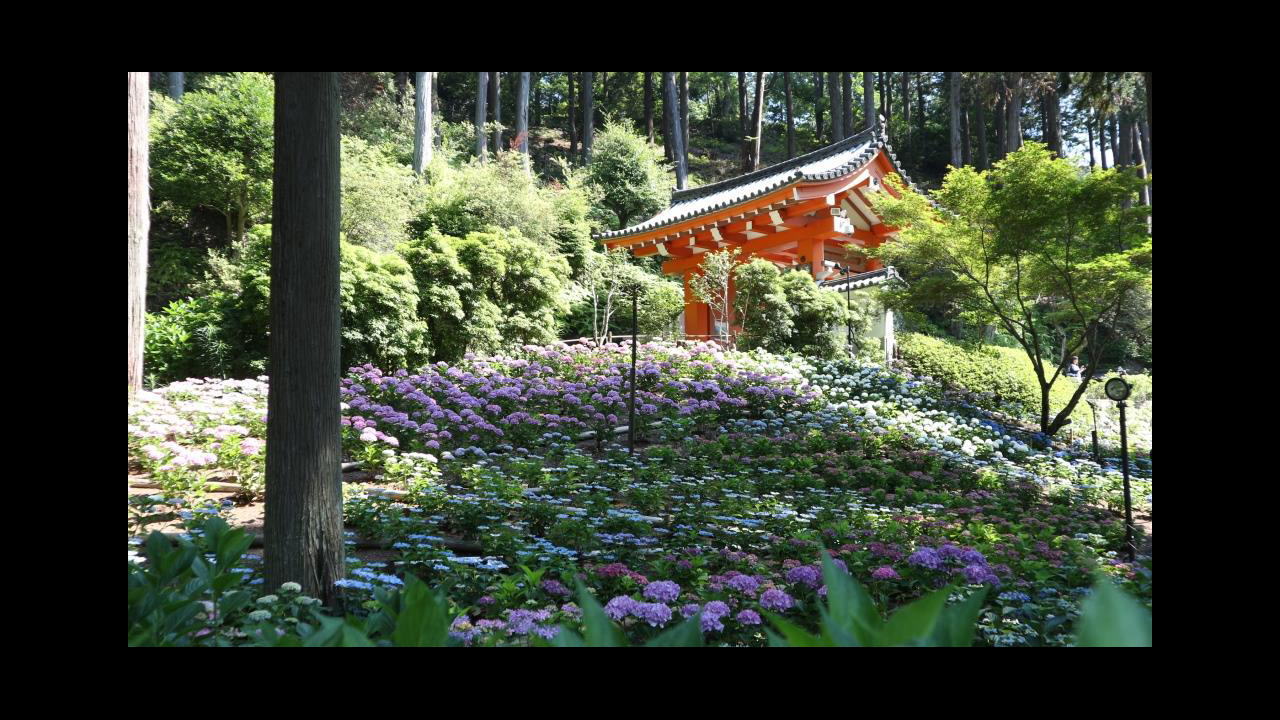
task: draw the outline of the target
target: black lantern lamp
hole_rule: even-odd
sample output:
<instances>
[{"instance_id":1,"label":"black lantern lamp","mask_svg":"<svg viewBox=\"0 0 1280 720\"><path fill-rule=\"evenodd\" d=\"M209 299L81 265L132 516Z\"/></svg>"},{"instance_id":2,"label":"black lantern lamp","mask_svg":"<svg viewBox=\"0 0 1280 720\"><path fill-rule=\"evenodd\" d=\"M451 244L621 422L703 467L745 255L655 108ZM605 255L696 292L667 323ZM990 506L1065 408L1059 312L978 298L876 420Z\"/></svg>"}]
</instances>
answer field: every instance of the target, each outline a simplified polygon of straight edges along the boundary
<instances>
[{"instance_id":1,"label":"black lantern lamp","mask_svg":"<svg viewBox=\"0 0 1280 720\"><path fill-rule=\"evenodd\" d=\"M1133 526L1131 506L1131 497L1128 454L1127 450L1126 407L1126 400L1129 396L1132 388L1125 380L1118 376L1107 381L1104 387L1104 391L1108 398L1116 402L1119 410L1122 458L1122 470L1124 486L1124 495L1126 526L1126 547L1130 563L1135 560L1136 552L1133 536Z\"/></svg>"}]
</instances>

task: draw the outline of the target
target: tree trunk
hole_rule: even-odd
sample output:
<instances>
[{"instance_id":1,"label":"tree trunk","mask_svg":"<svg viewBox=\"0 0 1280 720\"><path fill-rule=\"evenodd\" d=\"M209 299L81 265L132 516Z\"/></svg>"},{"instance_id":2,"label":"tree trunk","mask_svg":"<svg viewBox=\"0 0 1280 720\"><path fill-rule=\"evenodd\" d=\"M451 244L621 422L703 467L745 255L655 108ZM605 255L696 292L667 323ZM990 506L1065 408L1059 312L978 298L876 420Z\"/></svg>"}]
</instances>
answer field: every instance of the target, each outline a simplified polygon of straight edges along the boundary
<instances>
[{"instance_id":1,"label":"tree trunk","mask_svg":"<svg viewBox=\"0 0 1280 720\"><path fill-rule=\"evenodd\" d=\"M1116 167L1128 167L1133 165L1132 156L1132 124L1128 110L1123 108L1119 112L1119 139L1117 145L1117 154L1115 162Z\"/></svg>"},{"instance_id":2,"label":"tree trunk","mask_svg":"<svg viewBox=\"0 0 1280 720\"><path fill-rule=\"evenodd\" d=\"M141 390L144 370L146 277L147 273L149 221L149 75L144 72L129 72L128 77L129 100L128 105L128 176L129 180L128 263L129 296L128 301L128 387L130 393Z\"/></svg>"},{"instance_id":3,"label":"tree trunk","mask_svg":"<svg viewBox=\"0 0 1280 720\"><path fill-rule=\"evenodd\" d=\"M863 72L863 105L865 118L864 119L864 129L872 127L875 123L874 74Z\"/></svg>"},{"instance_id":4,"label":"tree trunk","mask_svg":"<svg viewBox=\"0 0 1280 720\"><path fill-rule=\"evenodd\" d=\"M831 120L830 140L833 143L838 142L842 137L844 125L842 91L839 73L829 71L827 79L828 89L830 96Z\"/></svg>"},{"instance_id":5,"label":"tree trunk","mask_svg":"<svg viewBox=\"0 0 1280 720\"><path fill-rule=\"evenodd\" d=\"M881 72L878 75L878 80L880 96L880 106L879 115L885 118L886 125L885 130L887 135L887 128L888 122L891 116L889 112L890 108L889 103L891 92L891 86L888 80L889 73Z\"/></svg>"},{"instance_id":6,"label":"tree trunk","mask_svg":"<svg viewBox=\"0 0 1280 720\"><path fill-rule=\"evenodd\" d=\"M680 107L682 138L682 146L684 153L684 162L686 169L688 165L688 157L690 138L690 127L688 76L688 72L680 72L680 97L679 99Z\"/></svg>"},{"instance_id":7,"label":"tree trunk","mask_svg":"<svg viewBox=\"0 0 1280 720\"><path fill-rule=\"evenodd\" d=\"M961 81L959 72L948 72L950 82L949 90L950 110L950 158L951 166L958 168L963 166L961 115Z\"/></svg>"},{"instance_id":8,"label":"tree trunk","mask_svg":"<svg viewBox=\"0 0 1280 720\"><path fill-rule=\"evenodd\" d=\"M397 108L402 108L407 94L410 78L408 72L396 72L394 80L395 90L395 96Z\"/></svg>"},{"instance_id":9,"label":"tree trunk","mask_svg":"<svg viewBox=\"0 0 1280 720\"><path fill-rule=\"evenodd\" d=\"M842 85L843 105L842 109L843 119L842 138L847 138L854 134L853 128L854 122L852 100L852 80L850 72L842 72Z\"/></svg>"},{"instance_id":10,"label":"tree trunk","mask_svg":"<svg viewBox=\"0 0 1280 720\"><path fill-rule=\"evenodd\" d=\"M276 74L273 227L271 267L268 410L264 539L265 587L275 589L287 581L301 584L303 593L333 604L338 594L334 583L345 574L341 479L340 400L340 259L339 255L340 183L339 87L337 73L280 73Z\"/></svg>"},{"instance_id":11,"label":"tree trunk","mask_svg":"<svg viewBox=\"0 0 1280 720\"><path fill-rule=\"evenodd\" d=\"M538 127L542 127L542 105L543 103L541 77L539 73L531 73L531 82L533 89L533 98L532 125Z\"/></svg>"},{"instance_id":12,"label":"tree trunk","mask_svg":"<svg viewBox=\"0 0 1280 720\"><path fill-rule=\"evenodd\" d=\"M168 72L168 94L174 100L180 102L184 92L184 87L185 73L181 72Z\"/></svg>"},{"instance_id":13,"label":"tree trunk","mask_svg":"<svg viewBox=\"0 0 1280 720\"><path fill-rule=\"evenodd\" d=\"M823 73L817 72L814 75L814 83L816 91L814 100L815 116L815 136L820 144L823 136L823 114L822 103L824 98Z\"/></svg>"},{"instance_id":14,"label":"tree trunk","mask_svg":"<svg viewBox=\"0 0 1280 720\"><path fill-rule=\"evenodd\" d=\"M501 72L490 72L490 80L488 89L489 97L488 103L493 122L495 126L492 135L492 144L495 155L503 150L502 144L500 83L501 77Z\"/></svg>"},{"instance_id":15,"label":"tree trunk","mask_svg":"<svg viewBox=\"0 0 1280 720\"><path fill-rule=\"evenodd\" d=\"M795 133L791 84L790 80L792 76L790 72L783 72L786 111L787 133L787 152L786 157L788 160L795 156Z\"/></svg>"},{"instance_id":16,"label":"tree trunk","mask_svg":"<svg viewBox=\"0 0 1280 720\"><path fill-rule=\"evenodd\" d=\"M655 141L654 114L654 100L652 82L652 72L644 72L644 120L647 132L648 144L653 145Z\"/></svg>"},{"instance_id":17,"label":"tree trunk","mask_svg":"<svg viewBox=\"0 0 1280 720\"><path fill-rule=\"evenodd\" d=\"M750 148L748 139L747 126L746 74L745 72L738 72L739 116L739 134L738 141L740 149L740 157L741 165L744 171L750 171Z\"/></svg>"},{"instance_id":18,"label":"tree trunk","mask_svg":"<svg viewBox=\"0 0 1280 720\"><path fill-rule=\"evenodd\" d=\"M520 72L516 106L516 141L519 152L524 156L523 161L526 172L531 172L529 149L528 128L528 111L530 76L530 72Z\"/></svg>"},{"instance_id":19,"label":"tree trunk","mask_svg":"<svg viewBox=\"0 0 1280 720\"><path fill-rule=\"evenodd\" d=\"M1017 151L1022 145L1022 131L1020 117L1023 100L1022 73L1018 72L1008 72L1006 76L1006 82L1009 93L1009 100L1006 107L1007 116L1005 124L1007 148L1007 152L1011 153Z\"/></svg>"},{"instance_id":20,"label":"tree trunk","mask_svg":"<svg viewBox=\"0 0 1280 720\"><path fill-rule=\"evenodd\" d=\"M1108 116L1108 125L1110 145L1112 152L1112 163L1113 167L1120 167L1124 164L1119 160L1120 154L1119 134L1116 116L1114 112Z\"/></svg>"},{"instance_id":21,"label":"tree trunk","mask_svg":"<svg viewBox=\"0 0 1280 720\"><path fill-rule=\"evenodd\" d=\"M570 147L569 152L571 158L577 155L578 151L578 139L576 123L577 112L576 105L576 95L574 79L574 72L566 73L568 82L568 127Z\"/></svg>"},{"instance_id":22,"label":"tree trunk","mask_svg":"<svg viewBox=\"0 0 1280 720\"><path fill-rule=\"evenodd\" d=\"M664 129L664 133L670 140L673 156L676 161L677 189L685 189L687 182L687 167L685 163L686 155L683 146L683 133L680 127L680 114L678 110L678 93L675 85L674 72L663 72L664 105L677 111L668 113L670 124Z\"/></svg>"},{"instance_id":23,"label":"tree trunk","mask_svg":"<svg viewBox=\"0 0 1280 720\"><path fill-rule=\"evenodd\" d=\"M1144 152L1148 170L1153 169L1152 152L1152 125L1151 121L1152 99L1152 72L1144 72L1144 76L1146 117L1146 124L1143 130Z\"/></svg>"},{"instance_id":24,"label":"tree trunk","mask_svg":"<svg viewBox=\"0 0 1280 720\"><path fill-rule=\"evenodd\" d=\"M764 72L757 72L755 80L755 99L753 113L753 144L751 158L751 170L757 169L761 163L760 154L761 150L764 83Z\"/></svg>"},{"instance_id":25,"label":"tree trunk","mask_svg":"<svg viewBox=\"0 0 1280 720\"><path fill-rule=\"evenodd\" d=\"M582 144L584 164L590 164L594 135L594 95L593 88L594 72L584 72L582 78L583 100L583 140Z\"/></svg>"},{"instance_id":26,"label":"tree trunk","mask_svg":"<svg viewBox=\"0 0 1280 720\"><path fill-rule=\"evenodd\" d=\"M962 160L963 166L973 166L971 143L970 104L968 98L968 93L963 91L964 82L962 77L961 82L962 86L961 109L961 140Z\"/></svg>"},{"instance_id":27,"label":"tree trunk","mask_svg":"<svg viewBox=\"0 0 1280 720\"><path fill-rule=\"evenodd\" d=\"M477 72L478 83L475 118L476 132L476 155L483 164L487 158L487 139L485 131L485 126L487 115L486 107L488 95L489 72Z\"/></svg>"},{"instance_id":28,"label":"tree trunk","mask_svg":"<svg viewBox=\"0 0 1280 720\"><path fill-rule=\"evenodd\" d=\"M996 96L994 114L996 147L995 162L1001 159L1006 155L1007 141L1007 130L1006 126L1007 116L1006 108L1007 104L1004 91L1003 81L997 77L994 81Z\"/></svg>"},{"instance_id":29,"label":"tree trunk","mask_svg":"<svg viewBox=\"0 0 1280 720\"><path fill-rule=\"evenodd\" d=\"M1099 158L1102 169L1107 170L1109 166L1107 158L1106 123L1103 115L1100 110L1095 110L1095 118L1098 131Z\"/></svg>"},{"instance_id":30,"label":"tree trunk","mask_svg":"<svg viewBox=\"0 0 1280 720\"><path fill-rule=\"evenodd\" d=\"M1139 177L1146 179L1148 175L1143 149L1142 143L1139 137L1141 123L1134 121L1131 125L1131 130L1133 137L1132 143L1136 157ZM1145 184L1140 191L1139 196L1139 202L1143 205L1149 205L1148 188Z\"/></svg>"},{"instance_id":31,"label":"tree trunk","mask_svg":"<svg viewBox=\"0 0 1280 720\"><path fill-rule=\"evenodd\" d=\"M975 89L974 96L975 123L976 129L977 164L979 170L985 170L990 168L990 162L986 131L986 99L983 94Z\"/></svg>"},{"instance_id":32,"label":"tree trunk","mask_svg":"<svg viewBox=\"0 0 1280 720\"><path fill-rule=\"evenodd\" d=\"M414 172L420 175L424 172L425 166L431 162L433 146L431 103L431 72L416 72L415 77L416 94L415 99L415 141L413 163Z\"/></svg>"},{"instance_id":33,"label":"tree trunk","mask_svg":"<svg viewBox=\"0 0 1280 720\"><path fill-rule=\"evenodd\" d=\"M1092 128L1093 124L1091 118L1090 119L1086 113L1085 124L1087 135L1089 151L1089 164L1091 169L1096 168L1096 162L1094 148L1093 132Z\"/></svg>"},{"instance_id":34,"label":"tree trunk","mask_svg":"<svg viewBox=\"0 0 1280 720\"><path fill-rule=\"evenodd\" d=\"M1048 88L1043 91L1045 133L1045 141L1051 151L1058 157L1063 157L1063 152L1059 100L1056 88Z\"/></svg>"},{"instance_id":35,"label":"tree trunk","mask_svg":"<svg viewBox=\"0 0 1280 720\"><path fill-rule=\"evenodd\" d=\"M911 109L910 96L909 73L903 71L900 75L900 91L901 99L904 137L902 139L903 148L902 159L904 162L908 160L910 156L912 136L911 121Z\"/></svg>"}]
</instances>

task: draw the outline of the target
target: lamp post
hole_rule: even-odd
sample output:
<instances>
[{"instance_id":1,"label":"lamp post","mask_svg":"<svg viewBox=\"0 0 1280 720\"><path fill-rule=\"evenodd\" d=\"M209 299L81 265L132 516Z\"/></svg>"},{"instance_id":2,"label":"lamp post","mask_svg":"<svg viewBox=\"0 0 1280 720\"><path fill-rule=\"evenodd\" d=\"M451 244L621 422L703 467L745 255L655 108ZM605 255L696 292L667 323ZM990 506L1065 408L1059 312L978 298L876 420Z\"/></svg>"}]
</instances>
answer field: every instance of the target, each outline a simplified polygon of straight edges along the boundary
<instances>
[{"instance_id":1,"label":"lamp post","mask_svg":"<svg viewBox=\"0 0 1280 720\"><path fill-rule=\"evenodd\" d=\"M1125 413L1126 405L1125 401L1131 392L1131 386L1120 377L1109 379L1104 387L1106 396L1116 402L1119 409L1122 458L1122 471L1123 477L1126 526L1126 545L1129 561L1134 562L1136 554L1136 549L1133 538L1133 529L1127 443L1126 417Z\"/></svg>"}]
</instances>

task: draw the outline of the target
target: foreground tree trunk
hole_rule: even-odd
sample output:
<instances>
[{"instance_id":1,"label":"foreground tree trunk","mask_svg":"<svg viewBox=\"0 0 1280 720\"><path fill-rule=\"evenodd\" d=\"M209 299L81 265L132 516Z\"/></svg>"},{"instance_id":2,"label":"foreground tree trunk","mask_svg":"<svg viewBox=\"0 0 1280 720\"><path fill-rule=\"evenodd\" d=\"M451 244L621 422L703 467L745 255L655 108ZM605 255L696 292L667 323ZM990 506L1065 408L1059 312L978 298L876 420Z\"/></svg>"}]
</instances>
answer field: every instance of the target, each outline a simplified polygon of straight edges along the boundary
<instances>
[{"instance_id":1,"label":"foreground tree trunk","mask_svg":"<svg viewBox=\"0 0 1280 720\"><path fill-rule=\"evenodd\" d=\"M145 335L145 298L148 252L149 214L149 145L148 134L149 112L149 74L145 72L129 72L128 77L128 195L129 209L128 232L128 387L130 393L140 390L143 384Z\"/></svg>"},{"instance_id":2,"label":"foreground tree trunk","mask_svg":"<svg viewBox=\"0 0 1280 720\"><path fill-rule=\"evenodd\" d=\"M791 85L791 72L783 72L786 113L787 131L787 151L786 158L791 159L795 153L795 130L793 110L793 103Z\"/></svg>"},{"instance_id":3,"label":"foreground tree trunk","mask_svg":"<svg viewBox=\"0 0 1280 720\"><path fill-rule=\"evenodd\" d=\"M414 172L421 175L432 159L433 144L432 113L431 103L432 73L428 72L416 72L415 77L416 94L415 99L415 138L413 164Z\"/></svg>"},{"instance_id":4,"label":"foreground tree trunk","mask_svg":"<svg viewBox=\"0 0 1280 720\"><path fill-rule=\"evenodd\" d=\"M594 72L584 72L582 78L583 102L583 135L582 148L584 164L590 164L594 133L594 97L593 90Z\"/></svg>"},{"instance_id":5,"label":"foreground tree trunk","mask_svg":"<svg viewBox=\"0 0 1280 720\"><path fill-rule=\"evenodd\" d=\"M530 76L530 72L520 72L519 77L516 110L517 114L516 121L516 141L518 150L523 156L523 162L526 173L531 172L529 148L529 132L528 115Z\"/></svg>"},{"instance_id":6,"label":"foreground tree trunk","mask_svg":"<svg viewBox=\"0 0 1280 720\"><path fill-rule=\"evenodd\" d=\"M273 590L290 581L302 584L302 592L332 604L337 595L335 584L345 573L340 462L340 280L339 247L340 192L339 94L337 73L280 73L276 74L273 224L271 267L268 422L266 454L265 586Z\"/></svg>"},{"instance_id":7,"label":"foreground tree trunk","mask_svg":"<svg viewBox=\"0 0 1280 720\"><path fill-rule=\"evenodd\" d=\"M680 115L678 111L674 111L678 106L677 90L672 72L663 72L664 104L672 108L673 112L669 113L671 124L663 130L671 140L673 155L676 160L677 190L685 189L687 182L687 167L685 163L686 155L683 146L683 134L680 126Z\"/></svg>"},{"instance_id":8,"label":"foreground tree trunk","mask_svg":"<svg viewBox=\"0 0 1280 720\"><path fill-rule=\"evenodd\" d=\"M174 100L180 102L184 93L185 73L181 72L168 72L168 94Z\"/></svg>"},{"instance_id":9,"label":"foreground tree trunk","mask_svg":"<svg viewBox=\"0 0 1280 720\"><path fill-rule=\"evenodd\" d=\"M864 120L864 129L872 127L875 123L874 75L873 73L863 72L863 94Z\"/></svg>"},{"instance_id":10,"label":"foreground tree trunk","mask_svg":"<svg viewBox=\"0 0 1280 720\"><path fill-rule=\"evenodd\" d=\"M483 164L487 158L487 139L485 131L485 126L487 115L486 107L488 94L487 90L489 77L489 72L477 72L478 83L475 120L476 142L476 155Z\"/></svg>"}]
</instances>

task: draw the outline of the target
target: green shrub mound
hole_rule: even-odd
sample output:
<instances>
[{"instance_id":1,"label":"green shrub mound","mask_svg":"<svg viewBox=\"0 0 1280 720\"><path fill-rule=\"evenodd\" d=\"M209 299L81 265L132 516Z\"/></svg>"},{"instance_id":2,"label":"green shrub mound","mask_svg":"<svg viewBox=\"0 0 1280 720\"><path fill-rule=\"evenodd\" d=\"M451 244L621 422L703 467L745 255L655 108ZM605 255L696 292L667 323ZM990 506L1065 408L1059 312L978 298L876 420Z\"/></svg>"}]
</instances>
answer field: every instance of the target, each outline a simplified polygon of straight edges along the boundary
<instances>
[{"instance_id":1,"label":"green shrub mound","mask_svg":"<svg viewBox=\"0 0 1280 720\"><path fill-rule=\"evenodd\" d=\"M990 346L971 349L940 339L914 333L904 333L897 336L901 358L914 373L931 377L946 387L959 387L976 394L975 405L989 409L1014 409L1020 414L1036 414L1040 407L1039 385L1028 360L1020 350ZM1067 397L1061 399L1059 406L1064 405L1070 394L1066 386L1055 383L1051 397L1057 398L1061 391L1067 390ZM1072 381L1061 379L1059 383L1068 383Z\"/></svg>"}]
</instances>

